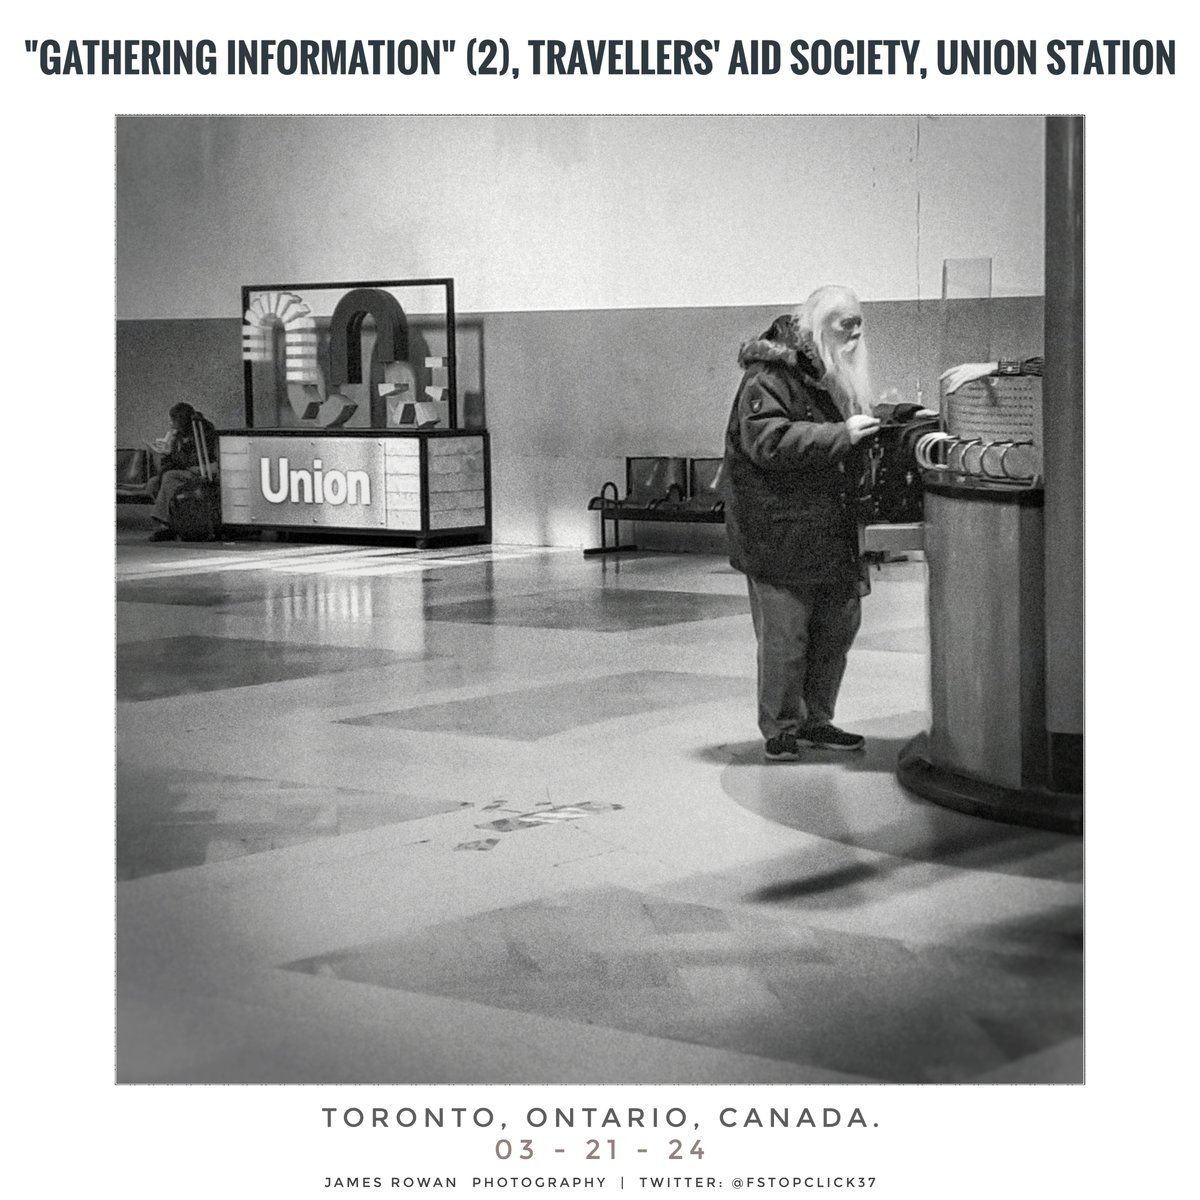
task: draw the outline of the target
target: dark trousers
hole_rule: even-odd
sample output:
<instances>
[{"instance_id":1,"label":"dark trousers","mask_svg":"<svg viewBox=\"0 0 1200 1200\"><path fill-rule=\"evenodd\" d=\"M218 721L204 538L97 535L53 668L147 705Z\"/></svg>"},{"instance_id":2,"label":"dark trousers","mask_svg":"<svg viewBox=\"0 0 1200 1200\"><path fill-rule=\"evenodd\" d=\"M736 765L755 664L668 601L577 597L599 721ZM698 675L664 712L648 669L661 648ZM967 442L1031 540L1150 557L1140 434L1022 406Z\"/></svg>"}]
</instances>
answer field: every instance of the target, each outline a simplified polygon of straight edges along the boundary
<instances>
[{"instance_id":1,"label":"dark trousers","mask_svg":"<svg viewBox=\"0 0 1200 1200\"><path fill-rule=\"evenodd\" d=\"M175 494L183 487L201 476L198 469L170 469L151 479L148 489L155 500L151 513L154 519L165 525L170 525L170 504Z\"/></svg>"},{"instance_id":2,"label":"dark trousers","mask_svg":"<svg viewBox=\"0 0 1200 1200\"><path fill-rule=\"evenodd\" d=\"M747 577L752 617L758 644L758 724L763 736L768 739L784 732L797 732L805 725L831 722L849 651L861 623L861 602L858 594L842 585L831 587L819 584L780 587Z\"/></svg>"}]
</instances>

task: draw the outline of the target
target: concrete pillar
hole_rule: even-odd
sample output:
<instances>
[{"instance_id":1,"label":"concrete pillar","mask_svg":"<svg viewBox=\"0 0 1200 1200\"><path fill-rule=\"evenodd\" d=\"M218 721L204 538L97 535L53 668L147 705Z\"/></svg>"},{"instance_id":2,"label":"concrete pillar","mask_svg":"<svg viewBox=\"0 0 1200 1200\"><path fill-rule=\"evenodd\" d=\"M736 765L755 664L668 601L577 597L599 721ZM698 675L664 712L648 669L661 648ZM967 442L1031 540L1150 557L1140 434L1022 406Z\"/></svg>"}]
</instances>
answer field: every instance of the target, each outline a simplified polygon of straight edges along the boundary
<instances>
[{"instance_id":1,"label":"concrete pillar","mask_svg":"<svg viewBox=\"0 0 1200 1200\"><path fill-rule=\"evenodd\" d=\"M1045 585L1046 721L1050 788L1060 792L1082 792L1083 763L1083 534L1084 390L1084 118L1053 115L1046 120L1045 155L1045 318L1043 406L1043 456L1045 479Z\"/></svg>"}]
</instances>

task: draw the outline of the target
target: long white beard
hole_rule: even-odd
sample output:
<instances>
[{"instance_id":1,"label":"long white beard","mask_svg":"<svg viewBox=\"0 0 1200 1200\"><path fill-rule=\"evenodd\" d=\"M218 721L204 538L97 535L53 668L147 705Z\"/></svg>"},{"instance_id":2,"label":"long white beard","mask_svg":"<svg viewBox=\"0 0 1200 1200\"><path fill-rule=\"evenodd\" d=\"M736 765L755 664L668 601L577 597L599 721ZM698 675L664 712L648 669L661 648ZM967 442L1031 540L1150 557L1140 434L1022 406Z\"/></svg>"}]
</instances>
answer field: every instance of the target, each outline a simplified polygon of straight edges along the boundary
<instances>
[{"instance_id":1,"label":"long white beard","mask_svg":"<svg viewBox=\"0 0 1200 1200\"><path fill-rule=\"evenodd\" d=\"M844 417L856 414L871 415L873 398L869 358L865 337L861 337L851 346L835 350L824 339L818 349L826 372L823 382L827 385Z\"/></svg>"}]
</instances>

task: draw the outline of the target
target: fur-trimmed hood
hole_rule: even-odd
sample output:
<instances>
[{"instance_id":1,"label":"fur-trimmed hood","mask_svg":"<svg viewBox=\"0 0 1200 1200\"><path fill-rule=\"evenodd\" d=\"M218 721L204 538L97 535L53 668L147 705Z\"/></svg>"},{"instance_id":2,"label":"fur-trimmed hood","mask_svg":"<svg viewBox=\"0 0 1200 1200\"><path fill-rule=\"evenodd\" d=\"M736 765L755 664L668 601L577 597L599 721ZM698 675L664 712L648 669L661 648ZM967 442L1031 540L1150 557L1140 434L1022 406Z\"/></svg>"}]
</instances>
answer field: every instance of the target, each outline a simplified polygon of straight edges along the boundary
<instances>
[{"instance_id":1,"label":"fur-trimmed hood","mask_svg":"<svg viewBox=\"0 0 1200 1200\"><path fill-rule=\"evenodd\" d=\"M742 343L738 353L738 365L744 369L755 363L781 363L797 371L814 382L819 382L824 374L818 353L810 335L801 333L796 317L790 313L777 318L766 332L759 337Z\"/></svg>"}]
</instances>

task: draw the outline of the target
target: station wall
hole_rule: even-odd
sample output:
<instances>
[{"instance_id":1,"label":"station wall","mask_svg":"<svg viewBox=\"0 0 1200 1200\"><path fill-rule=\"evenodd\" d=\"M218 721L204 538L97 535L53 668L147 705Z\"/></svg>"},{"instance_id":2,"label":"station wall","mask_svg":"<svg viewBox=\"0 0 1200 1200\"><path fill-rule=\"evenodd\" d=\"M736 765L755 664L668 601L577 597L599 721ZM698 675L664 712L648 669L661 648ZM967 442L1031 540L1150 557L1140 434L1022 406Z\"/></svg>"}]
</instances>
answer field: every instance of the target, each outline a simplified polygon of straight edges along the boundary
<instances>
[{"instance_id":1,"label":"station wall","mask_svg":"<svg viewBox=\"0 0 1200 1200\"><path fill-rule=\"evenodd\" d=\"M1040 117L128 117L117 122L116 438L124 446L162 433L169 404L186 398L227 429L243 424L239 288L244 284L454 276L456 283L465 407L492 431L495 540L513 543L583 545L596 541L595 518L585 503L605 479L622 480L625 454L716 455L738 374L736 348L820 283L845 282L864 298L877 387L933 403L945 348L941 269L945 258L992 258L991 356L1041 351L1043 133Z\"/></svg>"}]
</instances>

